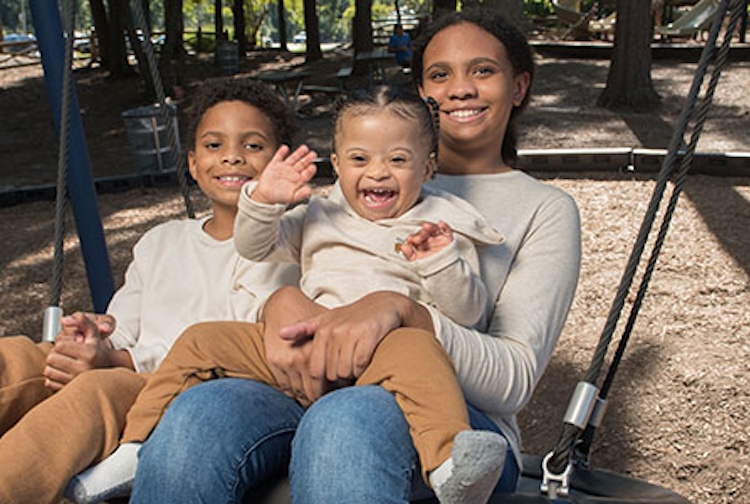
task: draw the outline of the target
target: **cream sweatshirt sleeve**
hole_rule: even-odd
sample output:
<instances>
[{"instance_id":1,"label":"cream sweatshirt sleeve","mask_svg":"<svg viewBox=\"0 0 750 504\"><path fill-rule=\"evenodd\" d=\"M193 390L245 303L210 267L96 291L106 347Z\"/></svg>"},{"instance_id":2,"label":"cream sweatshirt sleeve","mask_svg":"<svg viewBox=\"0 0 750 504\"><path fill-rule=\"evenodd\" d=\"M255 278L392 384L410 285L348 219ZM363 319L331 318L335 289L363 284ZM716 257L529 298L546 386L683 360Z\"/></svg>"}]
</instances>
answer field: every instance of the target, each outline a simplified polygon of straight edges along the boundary
<instances>
[{"instance_id":1,"label":"cream sweatshirt sleeve","mask_svg":"<svg viewBox=\"0 0 750 504\"><path fill-rule=\"evenodd\" d=\"M501 247L487 247L480 250L484 278L492 291L494 300L486 332L466 329L431 309L438 337L454 361L459 381L469 402L492 416L511 417L527 403L553 352L574 296L580 267L580 224L577 208L571 197L559 190L547 190L540 196L535 188L538 183L532 182L505 192L506 198L495 199L500 203L491 203L486 195L482 195L483 204L477 207L507 239ZM528 177L519 173L513 177Z\"/></svg>"},{"instance_id":2,"label":"cream sweatshirt sleeve","mask_svg":"<svg viewBox=\"0 0 750 504\"><path fill-rule=\"evenodd\" d=\"M273 205L260 203L251 199L250 195L257 185L257 182L251 182L243 186L240 196L234 230L234 243L239 254L247 259L258 261L289 262L299 263L304 222L305 205L300 205L287 212L287 205L277 204Z\"/></svg>"}]
</instances>

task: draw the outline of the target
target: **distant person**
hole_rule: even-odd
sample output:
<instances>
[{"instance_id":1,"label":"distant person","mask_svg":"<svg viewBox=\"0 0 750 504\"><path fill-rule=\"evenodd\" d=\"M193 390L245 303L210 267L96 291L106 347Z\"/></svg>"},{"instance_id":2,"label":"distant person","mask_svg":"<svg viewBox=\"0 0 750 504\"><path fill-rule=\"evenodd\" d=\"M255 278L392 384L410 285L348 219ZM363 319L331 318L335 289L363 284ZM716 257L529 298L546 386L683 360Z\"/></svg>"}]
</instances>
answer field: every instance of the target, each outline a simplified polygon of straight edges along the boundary
<instances>
[{"instance_id":1,"label":"distant person","mask_svg":"<svg viewBox=\"0 0 750 504\"><path fill-rule=\"evenodd\" d=\"M388 52L394 54L398 64L404 67L408 67L411 65L412 49L412 43L410 35L404 31L402 24L396 24L394 27L394 33L390 38Z\"/></svg>"}]
</instances>

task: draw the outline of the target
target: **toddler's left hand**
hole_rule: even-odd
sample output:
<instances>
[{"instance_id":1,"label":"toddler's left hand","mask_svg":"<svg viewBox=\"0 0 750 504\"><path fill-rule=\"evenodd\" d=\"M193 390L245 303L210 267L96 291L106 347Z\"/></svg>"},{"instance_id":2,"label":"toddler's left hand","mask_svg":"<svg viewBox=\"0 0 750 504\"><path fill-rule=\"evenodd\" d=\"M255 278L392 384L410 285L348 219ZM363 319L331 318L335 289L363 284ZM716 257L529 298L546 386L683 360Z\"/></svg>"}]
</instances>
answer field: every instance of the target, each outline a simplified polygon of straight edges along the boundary
<instances>
[{"instance_id":1,"label":"toddler's left hand","mask_svg":"<svg viewBox=\"0 0 750 504\"><path fill-rule=\"evenodd\" d=\"M437 223L426 222L422 224L420 229L414 233L406 237L405 241L400 246L400 250L407 260L412 261L430 256L438 252L448 246L453 240L453 235L452 230L448 224L442 220Z\"/></svg>"}]
</instances>

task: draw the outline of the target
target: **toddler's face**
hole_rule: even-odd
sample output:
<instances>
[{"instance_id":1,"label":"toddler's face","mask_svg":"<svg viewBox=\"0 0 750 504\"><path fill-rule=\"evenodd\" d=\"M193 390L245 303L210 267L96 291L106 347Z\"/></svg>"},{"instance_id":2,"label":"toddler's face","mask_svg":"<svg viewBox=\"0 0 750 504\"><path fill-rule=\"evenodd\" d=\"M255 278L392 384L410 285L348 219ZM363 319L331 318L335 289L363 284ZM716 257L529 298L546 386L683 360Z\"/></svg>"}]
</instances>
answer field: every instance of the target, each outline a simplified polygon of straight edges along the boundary
<instances>
[{"instance_id":1,"label":"toddler's face","mask_svg":"<svg viewBox=\"0 0 750 504\"><path fill-rule=\"evenodd\" d=\"M342 117L336 132L336 152L331 157L344 196L355 211L364 218L374 220L398 217L407 211L417 202L422 184L431 176L434 162L430 155L428 141L421 134L421 129L414 121L400 117L386 110L359 115L349 113Z\"/></svg>"},{"instance_id":2,"label":"toddler's face","mask_svg":"<svg viewBox=\"0 0 750 504\"><path fill-rule=\"evenodd\" d=\"M191 174L201 189L212 201L214 205L221 205L236 209L241 187L244 183L257 177L269 161L278 146L270 119L257 108L241 101L226 101L214 105L205 112L196 130L195 139L195 149L189 153L188 159Z\"/></svg>"}]
</instances>

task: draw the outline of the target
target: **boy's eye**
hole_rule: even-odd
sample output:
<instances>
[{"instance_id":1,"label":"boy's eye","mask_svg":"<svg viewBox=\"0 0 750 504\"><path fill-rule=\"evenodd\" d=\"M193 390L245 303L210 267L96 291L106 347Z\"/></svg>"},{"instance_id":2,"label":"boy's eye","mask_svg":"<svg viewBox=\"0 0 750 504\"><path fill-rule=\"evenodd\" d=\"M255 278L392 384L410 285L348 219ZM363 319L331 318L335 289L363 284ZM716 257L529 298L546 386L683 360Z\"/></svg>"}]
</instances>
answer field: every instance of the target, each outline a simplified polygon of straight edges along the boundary
<instances>
[{"instance_id":1,"label":"boy's eye","mask_svg":"<svg viewBox=\"0 0 750 504\"><path fill-rule=\"evenodd\" d=\"M263 146L257 143L249 143L245 144L245 149L252 151L259 151L263 149Z\"/></svg>"},{"instance_id":2,"label":"boy's eye","mask_svg":"<svg viewBox=\"0 0 750 504\"><path fill-rule=\"evenodd\" d=\"M391 158L391 163L399 165L405 164L407 161L406 157L400 156L395 156Z\"/></svg>"},{"instance_id":3,"label":"boy's eye","mask_svg":"<svg viewBox=\"0 0 750 504\"><path fill-rule=\"evenodd\" d=\"M362 155L352 155L351 157L350 155L350 160L355 163L361 164L366 162L366 157Z\"/></svg>"},{"instance_id":4,"label":"boy's eye","mask_svg":"<svg viewBox=\"0 0 750 504\"><path fill-rule=\"evenodd\" d=\"M434 71L428 75L429 80L438 81L443 80L448 77L447 76L447 72L445 71Z\"/></svg>"},{"instance_id":5,"label":"boy's eye","mask_svg":"<svg viewBox=\"0 0 750 504\"><path fill-rule=\"evenodd\" d=\"M221 144L218 142L209 142L205 144L205 147L210 150L215 150L220 148Z\"/></svg>"},{"instance_id":6,"label":"boy's eye","mask_svg":"<svg viewBox=\"0 0 750 504\"><path fill-rule=\"evenodd\" d=\"M475 69L475 73L478 75L485 76L491 75L495 73L494 69L488 66L482 66L484 67L479 67Z\"/></svg>"}]
</instances>

